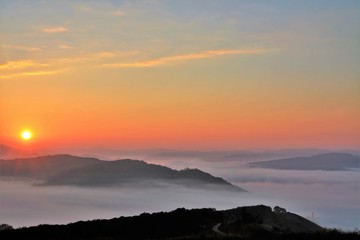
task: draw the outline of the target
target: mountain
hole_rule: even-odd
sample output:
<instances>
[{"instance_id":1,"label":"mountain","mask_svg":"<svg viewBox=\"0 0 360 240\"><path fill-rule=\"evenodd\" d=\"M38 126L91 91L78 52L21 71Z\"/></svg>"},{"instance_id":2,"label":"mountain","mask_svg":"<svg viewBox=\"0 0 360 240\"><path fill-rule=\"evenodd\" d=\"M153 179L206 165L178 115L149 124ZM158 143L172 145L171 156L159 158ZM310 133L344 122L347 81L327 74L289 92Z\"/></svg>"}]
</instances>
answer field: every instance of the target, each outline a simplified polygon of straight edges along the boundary
<instances>
[{"instance_id":1,"label":"mountain","mask_svg":"<svg viewBox=\"0 0 360 240\"><path fill-rule=\"evenodd\" d=\"M277 158L277 159L282 158L297 157L310 156L328 153L331 151L323 149L303 148L305 149L286 149L267 151L250 152L250 151L246 152L246 151L241 152L230 155L225 156L223 160L230 161L243 160L254 161L265 160Z\"/></svg>"},{"instance_id":2,"label":"mountain","mask_svg":"<svg viewBox=\"0 0 360 240\"><path fill-rule=\"evenodd\" d=\"M296 214L288 212L284 209L279 207L272 208L262 205L257 206L243 207L228 210L220 211L208 208L187 210L182 207L171 212L146 213L136 216L115 218L108 220L104 220L82 221L65 225L41 225L33 227L21 228L13 230L9 226L6 230L0 231L0 238L5 240L20 239L35 239L39 240L46 239L65 239L90 240L105 239L109 240L118 239L221 239L295 239L346 239L350 240L359 238L359 233L347 233L332 231L327 231L316 224Z\"/></svg>"},{"instance_id":3,"label":"mountain","mask_svg":"<svg viewBox=\"0 0 360 240\"><path fill-rule=\"evenodd\" d=\"M310 156L314 155L319 154L329 153L329 150L319 149L314 149L310 148L308 149L284 149L268 151L186 151L172 150L155 152L144 158L151 159L192 159L194 158L209 162L216 161L224 161L228 162L239 161L254 161L265 160L271 158L285 158L289 157Z\"/></svg>"},{"instance_id":4,"label":"mountain","mask_svg":"<svg viewBox=\"0 0 360 240\"><path fill-rule=\"evenodd\" d=\"M1 176L6 177L18 177L40 179L45 179L65 171L94 164L102 162L98 159L94 158L86 158L68 155L63 155L43 156L39 157L29 158L24 158L9 160L0 160L1 168Z\"/></svg>"},{"instance_id":5,"label":"mountain","mask_svg":"<svg viewBox=\"0 0 360 240\"><path fill-rule=\"evenodd\" d=\"M28 150L25 150L8 146L6 145L0 144L0 159L11 159L25 157L32 157L38 155L34 152L32 152Z\"/></svg>"},{"instance_id":6,"label":"mountain","mask_svg":"<svg viewBox=\"0 0 360 240\"><path fill-rule=\"evenodd\" d=\"M0 144L0 153L1 158L6 158L3 156L12 155L16 155L21 153L21 151L19 149L11 147L6 145Z\"/></svg>"},{"instance_id":7,"label":"mountain","mask_svg":"<svg viewBox=\"0 0 360 240\"><path fill-rule=\"evenodd\" d=\"M160 149L137 149L133 150L115 149L93 148L89 148L87 149L80 149L66 150L71 152L80 153L84 156L91 156L95 157L100 156L103 158L115 160L120 156L124 159L128 158L133 159L156 160L156 161L163 160L169 160L180 159L183 161L194 159L198 159L207 162L227 161L228 162L255 161L293 157L309 156L333 152L325 149L306 148L296 149L285 149L261 151L261 150L254 151L234 150L213 150L209 151L191 150ZM343 152L353 154L355 150L346 150L340 150Z\"/></svg>"},{"instance_id":8,"label":"mountain","mask_svg":"<svg viewBox=\"0 0 360 240\"><path fill-rule=\"evenodd\" d=\"M215 177L198 169L186 169L178 171L164 166L153 164L149 164L143 161L126 159L125 160L109 161L103 161L98 164L90 165L62 172L47 179L44 184L49 185L67 185L90 186L132 186L136 185L141 186L158 186L168 183L181 185L189 187L220 187L225 190L245 191L242 189L235 186L221 178Z\"/></svg>"},{"instance_id":9,"label":"mountain","mask_svg":"<svg viewBox=\"0 0 360 240\"><path fill-rule=\"evenodd\" d=\"M112 161L104 161L94 158L89 158L66 155L53 155L33 158L9 160L0 160L1 168L1 176L5 177L30 178L41 180L40 185L65 185L88 186L163 186L166 184L175 184L190 187L219 187L224 190L245 191L239 187L235 186L221 178L213 176L198 169L186 169L178 171L164 166L153 164L149 164L143 161L127 159Z\"/></svg>"},{"instance_id":10,"label":"mountain","mask_svg":"<svg viewBox=\"0 0 360 240\"><path fill-rule=\"evenodd\" d=\"M347 170L356 169L360 170L360 160L359 156L357 156L345 153L329 153L306 157L300 157L281 159L275 160L261 161L249 163L250 166L255 167L275 169L288 170L317 170L338 171L342 171Z\"/></svg>"}]
</instances>

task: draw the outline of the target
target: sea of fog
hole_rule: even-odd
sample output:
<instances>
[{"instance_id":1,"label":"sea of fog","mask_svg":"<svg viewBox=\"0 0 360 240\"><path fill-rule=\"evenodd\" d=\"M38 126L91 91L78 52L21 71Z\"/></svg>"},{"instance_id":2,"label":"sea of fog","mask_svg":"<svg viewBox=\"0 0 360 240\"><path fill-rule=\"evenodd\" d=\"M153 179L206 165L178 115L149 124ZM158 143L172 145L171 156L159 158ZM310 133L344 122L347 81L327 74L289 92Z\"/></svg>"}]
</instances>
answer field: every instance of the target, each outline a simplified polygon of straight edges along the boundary
<instances>
[{"instance_id":1,"label":"sea of fog","mask_svg":"<svg viewBox=\"0 0 360 240\"><path fill-rule=\"evenodd\" d=\"M353 230L360 227L360 173L355 171L295 171L248 168L244 163L227 163L181 160L176 160L159 163L177 169L185 167L197 167L214 175L219 176L249 191L245 193L224 192L220 189L216 191L193 189L171 185L153 188L87 188L63 186L34 186L32 181L17 181L6 179L0 179L0 223L6 223L16 227L28 226L42 224L62 224L81 220L106 219L122 216L136 215L145 212L170 211L180 207L191 208L198 208L209 207L219 209L226 209L241 206L264 204L274 207L278 205L284 207L289 211L296 213L313 221L324 227L339 228L346 230Z\"/></svg>"}]
</instances>

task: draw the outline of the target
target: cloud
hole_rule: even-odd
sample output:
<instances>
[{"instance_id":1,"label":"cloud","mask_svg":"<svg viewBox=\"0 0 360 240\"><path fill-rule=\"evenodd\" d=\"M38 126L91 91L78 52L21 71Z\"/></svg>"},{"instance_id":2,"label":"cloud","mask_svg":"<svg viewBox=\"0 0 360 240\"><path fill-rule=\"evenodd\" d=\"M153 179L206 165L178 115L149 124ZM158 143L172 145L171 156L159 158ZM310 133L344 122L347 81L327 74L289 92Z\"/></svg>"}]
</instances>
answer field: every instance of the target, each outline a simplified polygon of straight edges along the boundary
<instances>
[{"instance_id":1,"label":"cloud","mask_svg":"<svg viewBox=\"0 0 360 240\"><path fill-rule=\"evenodd\" d=\"M64 71L58 70L52 70L50 71L31 71L18 73L3 75L0 76L0 79L5 79L17 77L28 76L36 76L49 75L53 75Z\"/></svg>"},{"instance_id":2,"label":"cloud","mask_svg":"<svg viewBox=\"0 0 360 240\"><path fill-rule=\"evenodd\" d=\"M137 68L154 67L171 65L198 59L204 59L230 55L249 55L267 53L277 49L248 49L246 50L211 50L195 53L183 54L157 58L149 60L143 61L123 63L105 63L112 59L117 59L132 55L138 55L140 51L130 51L126 52L116 51L106 51L79 56L66 58L59 58L43 60L46 62L38 62L31 60L27 60L9 61L3 64L0 64L0 69L4 72L0 79L28 76L50 75L59 73L64 71L53 70L53 69L74 68L81 66L97 66L109 68ZM72 48L70 45L62 44L57 47L63 49L68 49Z\"/></svg>"},{"instance_id":3,"label":"cloud","mask_svg":"<svg viewBox=\"0 0 360 240\"><path fill-rule=\"evenodd\" d=\"M43 32L50 33L56 33L67 32L68 30L67 28L60 26L56 27L54 27L46 28L42 29Z\"/></svg>"},{"instance_id":4,"label":"cloud","mask_svg":"<svg viewBox=\"0 0 360 240\"><path fill-rule=\"evenodd\" d=\"M9 61L4 64L0 64L0 69L4 70L8 70L19 69L33 67L41 67L48 66L48 64L38 63L31 60L21 60L17 61Z\"/></svg>"},{"instance_id":5,"label":"cloud","mask_svg":"<svg viewBox=\"0 0 360 240\"><path fill-rule=\"evenodd\" d=\"M80 5L76 8L82 12L89 12L93 11L93 8L89 7L91 6L84 5Z\"/></svg>"},{"instance_id":6,"label":"cloud","mask_svg":"<svg viewBox=\"0 0 360 240\"><path fill-rule=\"evenodd\" d=\"M58 46L58 48L63 49L72 49L73 47L69 45L65 44L62 44Z\"/></svg>"},{"instance_id":7,"label":"cloud","mask_svg":"<svg viewBox=\"0 0 360 240\"><path fill-rule=\"evenodd\" d=\"M54 71L56 70L52 71L41 71L25 72L21 74L24 76L32 76L47 75L51 75L61 72L58 70Z\"/></svg>"},{"instance_id":8,"label":"cloud","mask_svg":"<svg viewBox=\"0 0 360 240\"><path fill-rule=\"evenodd\" d=\"M88 54L81 56L72 57L66 58L44 59L43 62L38 62L31 60L26 60L8 61L0 65L0 69L2 72L0 79L5 79L18 77L29 76L51 75L63 72L65 71L60 69L76 68L78 66L84 66L84 64L88 66L93 66L98 64L98 62L103 62L107 59L117 57L123 57L139 53L136 51L121 52L117 51L112 52L106 51L101 52ZM58 46L58 48L63 49L71 49L72 47L68 45L63 44Z\"/></svg>"},{"instance_id":9,"label":"cloud","mask_svg":"<svg viewBox=\"0 0 360 240\"><path fill-rule=\"evenodd\" d=\"M117 53L113 52L101 52L99 53L94 55L95 57L104 58L114 57L117 56Z\"/></svg>"},{"instance_id":10,"label":"cloud","mask_svg":"<svg viewBox=\"0 0 360 240\"><path fill-rule=\"evenodd\" d=\"M111 15L116 16L122 16L126 15L126 12L122 10L118 10L110 12Z\"/></svg>"},{"instance_id":11,"label":"cloud","mask_svg":"<svg viewBox=\"0 0 360 240\"><path fill-rule=\"evenodd\" d=\"M19 60L17 61L9 61L3 64L0 64L0 69L2 72L2 76L1 74L0 79L5 79L26 76L31 76L52 75L61 72L60 70L50 70L49 67L53 66L49 63L41 63L30 60Z\"/></svg>"},{"instance_id":12,"label":"cloud","mask_svg":"<svg viewBox=\"0 0 360 240\"><path fill-rule=\"evenodd\" d=\"M274 49L249 49L245 50L210 50L197 53L193 53L163 57L150 60L136 62L128 63L117 63L105 64L101 65L102 67L117 68L136 68L153 67L165 65L169 65L183 62L198 59L203 59L216 57L226 55L247 55L260 54L276 50Z\"/></svg>"},{"instance_id":13,"label":"cloud","mask_svg":"<svg viewBox=\"0 0 360 240\"><path fill-rule=\"evenodd\" d=\"M3 48L17 49L20 50L28 51L30 52L41 51L42 49L35 47L30 47L18 45L3 45Z\"/></svg>"}]
</instances>

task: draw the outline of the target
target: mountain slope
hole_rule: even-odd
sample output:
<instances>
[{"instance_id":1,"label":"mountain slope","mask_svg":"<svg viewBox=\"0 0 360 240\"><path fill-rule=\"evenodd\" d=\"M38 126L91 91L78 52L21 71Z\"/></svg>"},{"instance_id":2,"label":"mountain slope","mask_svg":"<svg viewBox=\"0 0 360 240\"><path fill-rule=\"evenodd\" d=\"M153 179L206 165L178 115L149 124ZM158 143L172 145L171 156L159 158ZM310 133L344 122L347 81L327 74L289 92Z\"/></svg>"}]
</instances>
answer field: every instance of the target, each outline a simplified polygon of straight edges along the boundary
<instances>
[{"instance_id":1,"label":"mountain slope","mask_svg":"<svg viewBox=\"0 0 360 240\"><path fill-rule=\"evenodd\" d=\"M59 155L45 156L30 158L25 158L9 160L0 160L1 168L1 176L10 177L22 177L38 179L45 179L49 177L60 173L61 172L102 162L98 159L94 158L88 158L80 157L69 155L63 154L65 155Z\"/></svg>"},{"instance_id":2,"label":"mountain slope","mask_svg":"<svg viewBox=\"0 0 360 240\"><path fill-rule=\"evenodd\" d=\"M34 152L28 151L30 150L25 150L17 148L16 148L2 144L0 144L0 159L12 159L16 158L33 157L38 155L38 154Z\"/></svg>"},{"instance_id":3,"label":"mountain slope","mask_svg":"<svg viewBox=\"0 0 360 240\"><path fill-rule=\"evenodd\" d=\"M218 211L209 208L188 210L181 208L168 213L162 212L150 214L144 213L138 216L130 217L123 217L106 220L83 221L64 225L41 225L36 227L22 228L14 230L10 230L0 231L0 239L76 239L80 240L85 239L168 239L213 239L217 236L220 237L223 232L225 236L238 237L242 239L299 239L297 238L287 238L288 234L298 234L303 233L314 234L301 239L314 239L318 236L316 233L322 234L325 230L317 225L293 213L273 211L270 207L261 205L259 206L243 207L222 211ZM215 232L214 226L218 227Z\"/></svg>"},{"instance_id":4,"label":"mountain slope","mask_svg":"<svg viewBox=\"0 0 360 240\"><path fill-rule=\"evenodd\" d=\"M143 161L129 159L113 161L104 161L94 158L87 158L68 155L54 155L34 158L7 160L0 160L1 168L1 176L5 177L26 178L36 179L42 181L39 185L65 185L88 186L147 186L151 187L160 186L164 186L164 184L175 184L190 187L220 187L222 190L245 191L239 187L235 186L221 178L216 177L197 169L186 169L179 171L160 165L150 164Z\"/></svg>"},{"instance_id":5,"label":"mountain slope","mask_svg":"<svg viewBox=\"0 0 360 240\"><path fill-rule=\"evenodd\" d=\"M226 190L233 190L242 191L244 190L233 185L221 178L216 177L197 169L187 169L179 171L160 165L150 164L143 161L126 159L125 160L109 161L103 161L99 164L91 165L62 172L55 176L48 178L45 184L50 185L67 185L90 186L112 186L128 184L135 185L142 184L146 184L150 186L154 186L158 183L167 183L184 185L190 187L209 185L218 186L223 188Z\"/></svg>"},{"instance_id":6,"label":"mountain slope","mask_svg":"<svg viewBox=\"0 0 360 240\"><path fill-rule=\"evenodd\" d=\"M320 170L337 171L353 169L360 169L360 158L357 156L345 153L330 153L326 154L322 154L309 157L300 157L290 158L275 160L263 161L253 162L248 165L255 167L268 168L273 169L296 170Z\"/></svg>"}]
</instances>

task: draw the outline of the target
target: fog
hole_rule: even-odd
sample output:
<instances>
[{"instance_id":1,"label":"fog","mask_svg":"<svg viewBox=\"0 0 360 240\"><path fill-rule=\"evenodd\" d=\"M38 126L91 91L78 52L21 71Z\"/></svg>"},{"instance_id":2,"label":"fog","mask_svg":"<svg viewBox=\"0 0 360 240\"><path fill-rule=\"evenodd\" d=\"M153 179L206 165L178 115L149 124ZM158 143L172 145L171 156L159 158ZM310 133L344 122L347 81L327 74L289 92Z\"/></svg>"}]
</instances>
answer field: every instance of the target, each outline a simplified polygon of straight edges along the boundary
<instances>
[{"instance_id":1,"label":"fog","mask_svg":"<svg viewBox=\"0 0 360 240\"><path fill-rule=\"evenodd\" d=\"M197 159L174 159L160 163L176 169L187 167L197 167L214 175L219 176L247 190L247 193L239 193L222 191L221 189L214 191L192 188L191 189L175 185L164 185L152 188L131 188L127 187L119 188L86 188L63 186L34 186L33 182L4 179L0 180L0 223L6 223L16 227L44 224L67 223L82 220L109 218L134 215L146 212L169 211L180 207L191 208L198 208L209 207L219 209L226 209L241 206L263 204L273 207L277 205L284 207L288 210L314 221L323 227L334 227L352 231L355 227L360 228L360 175L358 171L293 171L250 168L244 163L234 163L204 162Z\"/></svg>"},{"instance_id":2,"label":"fog","mask_svg":"<svg viewBox=\"0 0 360 240\"><path fill-rule=\"evenodd\" d=\"M252 204L247 193L240 193L221 191L211 191L192 188L187 188L176 185L167 185L162 187L150 188L87 188L63 186L32 186L31 183L24 181L16 181L2 180L0 183L0 222L9 224L15 227L34 225L45 223L67 223L82 220L105 218L109 218L139 214L145 212L169 211L180 207L191 208L214 207L218 209L223 209Z\"/></svg>"},{"instance_id":3,"label":"fog","mask_svg":"<svg viewBox=\"0 0 360 240\"><path fill-rule=\"evenodd\" d=\"M233 176L231 180L235 184L240 185L252 193L256 194L259 198L263 198L267 202L272 201L305 217L315 216L311 220L325 227L332 227L341 228L349 230L360 226L360 175L358 171L291 171L263 169L243 169L238 172L239 176Z\"/></svg>"},{"instance_id":4,"label":"fog","mask_svg":"<svg viewBox=\"0 0 360 240\"><path fill-rule=\"evenodd\" d=\"M247 161L221 162L211 162L200 161L194 158L188 158L186 159L169 159L162 163L173 168L180 169L188 165L202 169L214 175L219 176L249 191L250 198L253 203L261 203L273 206L279 205L289 210L313 221L324 227L339 228L350 230L360 227L360 174L359 169L351 171L323 171L319 170L309 171L287 170L279 170L256 168L251 168L247 165Z\"/></svg>"}]
</instances>

